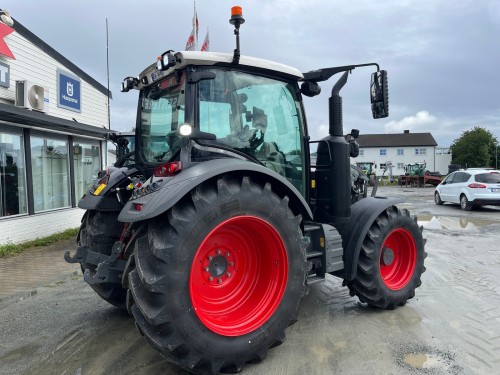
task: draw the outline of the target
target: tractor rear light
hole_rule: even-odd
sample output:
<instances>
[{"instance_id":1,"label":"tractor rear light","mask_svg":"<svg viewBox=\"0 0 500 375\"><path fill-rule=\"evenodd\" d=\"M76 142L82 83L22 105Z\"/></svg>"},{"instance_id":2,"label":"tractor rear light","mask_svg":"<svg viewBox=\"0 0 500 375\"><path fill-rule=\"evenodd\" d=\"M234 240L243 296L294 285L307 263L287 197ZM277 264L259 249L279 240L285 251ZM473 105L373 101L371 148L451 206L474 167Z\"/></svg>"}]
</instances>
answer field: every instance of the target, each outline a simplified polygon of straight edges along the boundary
<instances>
[{"instance_id":1,"label":"tractor rear light","mask_svg":"<svg viewBox=\"0 0 500 375\"><path fill-rule=\"evenodd\" d=\"M156 177L169 177L173 176L178 173L182 170L182 162L178 161L174 162L172 162L161 165L154 170L153 175Z\"/></svg>"},{"instance_id":2,"label":"tractor rear light","mask_svg":"<svg viewBox=\"0 0 500 375\"><path fill-rule=\"evenodd\" d=\"M487 188L487 186L483 184L479 183L472 183L468 185L468 188Z\"/></svg>"},{"instance_id":3,"label":"tractor rear light","mask_svg":"<svg viewBox=\"0 0 500 375\"><path fill-rule=\"evenodd\" d=\"M141 211L143 207L143 204L137 203L135 203L134 206L134 210L137 211Z\"/></svg>"}]
</instances>

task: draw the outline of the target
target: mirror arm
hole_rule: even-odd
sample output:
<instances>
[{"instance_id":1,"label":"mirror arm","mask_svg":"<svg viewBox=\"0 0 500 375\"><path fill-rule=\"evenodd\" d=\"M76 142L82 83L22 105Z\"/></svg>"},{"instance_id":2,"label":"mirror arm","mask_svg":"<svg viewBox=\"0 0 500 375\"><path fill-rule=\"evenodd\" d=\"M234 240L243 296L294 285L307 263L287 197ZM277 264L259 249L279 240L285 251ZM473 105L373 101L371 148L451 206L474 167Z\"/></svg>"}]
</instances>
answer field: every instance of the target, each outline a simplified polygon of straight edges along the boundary
<instances>
[{"instance_id":1,"label":"mirror arm","mask_svg":"<svg viewBox=\"0 0 500 375\"><path fill-rule=\"evenodd\" d=\"M364 64L352 65L345 66L326 68L316 70L305 73L303 73L304 79L306 81L312 81L316 82L325 81L332 77L334 75L338 73L353 70L357 67L376 66L378 71L380 71L379 65L376 63L368 63Z\"/></svg>"}]
</instances>

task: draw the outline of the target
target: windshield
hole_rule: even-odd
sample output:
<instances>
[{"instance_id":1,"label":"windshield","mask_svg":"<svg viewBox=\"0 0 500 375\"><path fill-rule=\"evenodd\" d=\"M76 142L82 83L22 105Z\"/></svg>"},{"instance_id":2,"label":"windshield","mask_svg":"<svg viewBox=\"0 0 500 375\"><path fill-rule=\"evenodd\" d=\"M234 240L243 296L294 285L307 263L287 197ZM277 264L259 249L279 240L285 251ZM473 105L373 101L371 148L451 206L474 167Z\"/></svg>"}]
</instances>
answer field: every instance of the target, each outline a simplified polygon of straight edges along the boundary
<instances>
[{"instance_id":1,"label":"windshield","mask_svg":"<svg viewBox=\"0 0 500 375\"><path fill-rule=\"evenodd\" d=\"M289 180L302 193L303 169L302 125L301 121L300 104L296 94L296 83L282 81L234 70L212 69L215 74L214 79L200 81L198 86L199 108L199 126L201 131L216 134L216 143L244 153Z\"/></svg>"},{"instance_id":2,"label":"windshield","mask_svg":"<svg viewBox=\"0 0 500 375\"><path fill-rule=\"evenodd\" d=\"M181 143L181 139L177 131L178 127L184 122L185 112L185 72L181 76L175 75L168 77L157 84L153 85L144 92L142 98L142 105L140 117L140 139L141 145L140 149L142 158L145 162L156 163L169 160L179 150Z\"/></svg>"}]
</instances>

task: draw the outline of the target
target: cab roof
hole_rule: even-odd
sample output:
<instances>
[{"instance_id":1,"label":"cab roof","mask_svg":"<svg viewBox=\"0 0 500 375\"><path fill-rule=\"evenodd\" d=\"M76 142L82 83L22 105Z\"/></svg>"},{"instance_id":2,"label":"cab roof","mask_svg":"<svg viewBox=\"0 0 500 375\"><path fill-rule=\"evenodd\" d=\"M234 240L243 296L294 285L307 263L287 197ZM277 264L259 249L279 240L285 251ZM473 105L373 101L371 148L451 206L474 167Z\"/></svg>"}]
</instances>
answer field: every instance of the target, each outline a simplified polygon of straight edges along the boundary
<instances>
[{"instance_id":1,"label":"cab roof","mask_svg":"<svg viewBox=\"0 0 500 375\"><path fill-rule=\"evenodd\" d=\"M175 54L177 61L175 66L165 71L158 71L155 63L146 68L139 76L139 88L146 86L165 76L169 75L173 72L189 65L210 66L222 65L247 67L252 69L267 70L285 76L290 79L299 80L303 80L303 74L295 68L283 64L268 60L241 55L238 64L233 64L233 55L228 53L192 51L182 51ZM142 78L147 76L147 82L145 85Z\"/></svg>"}]
</instances>

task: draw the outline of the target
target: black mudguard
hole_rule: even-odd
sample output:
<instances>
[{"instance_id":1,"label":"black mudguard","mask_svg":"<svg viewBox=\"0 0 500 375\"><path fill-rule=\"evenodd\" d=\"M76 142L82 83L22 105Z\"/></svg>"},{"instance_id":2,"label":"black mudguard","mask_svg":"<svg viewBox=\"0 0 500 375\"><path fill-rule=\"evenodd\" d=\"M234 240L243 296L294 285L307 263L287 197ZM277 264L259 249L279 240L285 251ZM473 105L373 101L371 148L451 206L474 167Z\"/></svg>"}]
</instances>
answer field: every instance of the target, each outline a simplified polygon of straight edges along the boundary
<instances>
[{"instance_id":1,"label":"black mudguard","mask_svg":"<svg viewBox=\"0 0 500 375\"><path fill-rule=\"evenodd\" d=\"M98 195L95 195L89 191L81 198L78 204L78 207L86 210L93 210L98 209L102 211L110 210L114 211L118 211L122 209L122 205L118 204L117 199L106 199L111 191L118 185L122 184L124 180L138 172L137 168L130 168L125 167L117 169L112 167L107 185Z\"/></svg>"},{"instance_id":2,"label":"black mudguard","mask_svg":"<svg viewBox=\"0 0 500 375\"><path fill-rule=\"evenodd\" d=\"M342 243L344 251L344 269L334 274L348 281L353 280L357 275L357 263L361 247L370 227L374 221L386 208L405 201L400 198L372 197L367 197L353 204L351 208L351 216L348 222L337 227L342 239Z\"/></svg>"},{"instance_id":3,"label":"black mudguard","mask_svg":"<svg viewBox=\"0 0 500 375\"><path fill-rule=\"evenodd\" d=\"M229 159L216 159L196 164L185 169L178 175L172 178L168 178L159 190L153 193L137 199L128 201L117 219L122 222L135 222L150 219L163 213L169 209L194 188L209 179L229 173L245 174L251 176L257 181L270 181L273 190L282 196L288 196L292 208L296 214L302 214L304 220L312 220L312 213L310 207L297 189L287 180L275 172L263 166L243 160L227 158ZM136 209L137 205L142 205L140 210Z\"/></svg>"}]
</instances>

